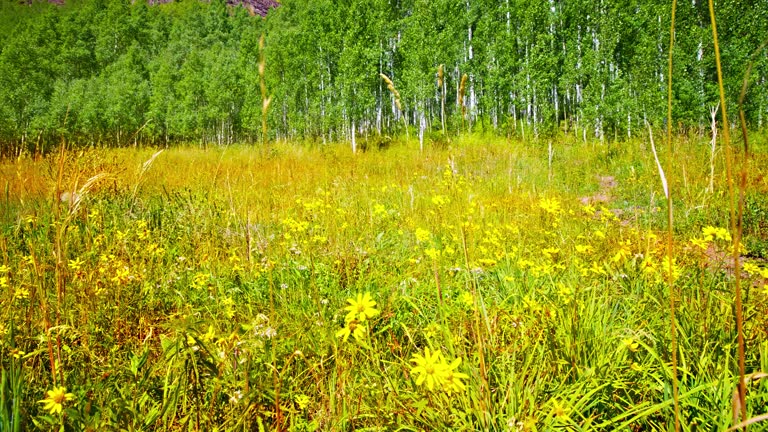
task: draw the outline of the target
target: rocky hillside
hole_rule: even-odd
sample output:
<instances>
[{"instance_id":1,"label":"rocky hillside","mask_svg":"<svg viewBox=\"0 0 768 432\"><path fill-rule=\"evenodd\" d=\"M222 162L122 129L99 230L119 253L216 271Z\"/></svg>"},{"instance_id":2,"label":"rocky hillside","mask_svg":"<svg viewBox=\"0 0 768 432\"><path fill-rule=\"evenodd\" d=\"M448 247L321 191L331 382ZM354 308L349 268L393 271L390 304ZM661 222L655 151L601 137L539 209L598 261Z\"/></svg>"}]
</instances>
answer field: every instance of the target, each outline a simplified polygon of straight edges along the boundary
<instances>
[{"instance_id":1,"label":"rocky hillside","mask_svg":"<svg viewBox=\"0 0 768 432\"><path fill-rule=\"evenodd\" d=\"M231 6L236 6L241 5L245 7L253 14L264 16L268 13L269 9L280 6L278 2L274 0L227 0L227 4ZM149 4L164 3L168 3L174 0L149 0Z\"/></svg>"},{"instance_id":2,"label":"rocky hillside","mask_svg":"<svg viewBox=\"0 0 768 432\"><path fill-rule=\"evenodd\" d=\"M275 0L227 0L227 4L231 6L236 6L241 5L248 9L251 14L256 15L265 16L271 8L279 7L279 3ZM174 0L147 0L150 5L166 3L172 2ZM48 0L49 3L60 4L58 5L64 4L65 0ZM31 4L34 0L23 0L19 3Z\"/></svg>"}]
</instances>

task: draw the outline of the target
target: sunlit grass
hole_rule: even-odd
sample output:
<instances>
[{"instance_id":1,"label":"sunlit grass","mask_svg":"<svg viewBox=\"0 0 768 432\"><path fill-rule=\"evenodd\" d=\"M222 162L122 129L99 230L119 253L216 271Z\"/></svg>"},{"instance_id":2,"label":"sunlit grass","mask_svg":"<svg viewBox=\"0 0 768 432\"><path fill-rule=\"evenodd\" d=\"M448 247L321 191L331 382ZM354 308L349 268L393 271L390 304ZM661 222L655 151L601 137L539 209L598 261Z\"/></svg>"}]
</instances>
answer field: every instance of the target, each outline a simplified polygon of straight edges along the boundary
<instances>
[{"instance_id":1,"label":"sunlit grass","mask_svg":"<svg viewBox=\"0 0 768 432\"><path fill-rule=\"evenodd\" d=\"M93 176L106 174L77 199L56 197L57 158L8 160L0 165L4 188L0 256L3 393L0 419L53 430L63 424L72 429L231 430L440 430L667 429L673 424L666 295L665 219L661 188L648 143L582 144L564 137L555 141L550 175L547 143L527 143L472 136L442 148L395 145L386 150L352 153L344 144L316 148L277 143L268 154L249 147L168 149L142 173L142 164L156 153L152 148L67 153L62 189L77 192ZM710 170L707 139L679 139L679 165L674 166L677 253L672 264L680 302L678 313L682 424L724 428L732 423L731 396L737 380L735 337L728 280L732 278L722 160L716 166L716 192L707 193ZM750 178L753 222L747 226L743 266L749 287L745 297L748 373L768 371L766 263L762 214L768 214L765 151L757 150ZM754 376L747 399L751 416L763 413L768 392L764 380ZM39 404L63 387L74 397L56 405ZM52 240L60 233L64 241L59 256ZM58 199L64 211L56 218L53 199ZM58 277L65 287L57 299Z\"/></svg>"}]
</instances>

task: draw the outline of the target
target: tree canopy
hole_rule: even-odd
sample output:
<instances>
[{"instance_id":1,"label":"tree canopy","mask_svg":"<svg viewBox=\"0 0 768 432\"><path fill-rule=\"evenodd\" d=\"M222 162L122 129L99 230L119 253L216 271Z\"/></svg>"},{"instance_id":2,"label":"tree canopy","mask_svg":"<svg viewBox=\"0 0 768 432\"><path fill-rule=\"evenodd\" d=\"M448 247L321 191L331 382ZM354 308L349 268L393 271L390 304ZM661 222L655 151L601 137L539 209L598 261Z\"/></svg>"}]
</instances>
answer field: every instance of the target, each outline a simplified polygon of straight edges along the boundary
<instances>
[{"instance_id":1,"label":"tree canopy","mask_svg":"<svg viewBox=\"0 0 768 432\"><path fill-rule=\"evenodd\" d=\"M628 137L642 129L645 121L662 126L666 103L666 63L669 35L670 5L658 0L284 0L263 19L219 0L209 2L181 1L153 6L127 0L72 0L61 6L39 3L0 2L0 141L5 149L48 145L62 136L80 145L170 144L176 142L228 143L259 140L263 105L258 67L260 37L265 34L266 86L272 98L268 113L270 139L310 139L326 141L348 138L353 126L356 134L391 134L401 132L404 125L442 131L441 102L445 101L445 119L449 131L467 130L508 134L524 131L546 135L564 128L584 136ZM710 109L718 104L712 35L707 2L694 0L678 4L674 61L674 117L683 127L701 127L709 122ZM768 2L723 0L716 5L727 98L735 103L747 63L768 32ZM746 110L752 128L763 128L768 108L768 55L761 52L753 70ZM402 100L399 108L380 74L390 77ZM438 67L444 68L443 86L438 86Z\"/></svg>"}]
</instances>

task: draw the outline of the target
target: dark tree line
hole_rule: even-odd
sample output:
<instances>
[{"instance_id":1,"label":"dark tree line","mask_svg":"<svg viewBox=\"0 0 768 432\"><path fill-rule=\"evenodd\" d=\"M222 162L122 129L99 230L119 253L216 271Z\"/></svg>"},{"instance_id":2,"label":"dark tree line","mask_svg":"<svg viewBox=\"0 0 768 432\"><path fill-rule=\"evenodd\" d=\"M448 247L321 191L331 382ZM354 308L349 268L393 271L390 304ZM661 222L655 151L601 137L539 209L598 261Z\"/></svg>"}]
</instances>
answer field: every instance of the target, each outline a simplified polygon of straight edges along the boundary
<instances>
[{"instance_id":1,"label":"dark tree line","mask_svg":"<svg viewBox=\"0 0 768 432\"><path fill-rule=\"evenodd\" d=\"M264 18L250 16L243 7L228 7L224 0L205 2L186 0L154 6L126 0L70 0L63 7L37 2L30 5L0 1L0 140L5 151L21 147L46 149L62 138L80 145L170 144L176 142L228 143L260 141L263 103L259 75L259 38L265 34L266 86L272 100L268 110L269 139L309 139L321 141L348 139L353 129L356 134L404 134L405 124L414 133L439 134L445 125L448 132L475 131L503 134L550 134L563 130L585 137L625 137L640 133L646 121L661 127L665 111L670 4L657 0L284 0ZM674 117L685 127L704 127L718 99L712 36L707 2L690 0L678 3L674 75ZM727 0L716 4L726 89L733 107L749 57L768 34L768 2ZM754 69L746 111L752 128L762 128L768 111L768 56L762 52ZM391 79L400 97L397 101L381 74Z\"/></svg>"}]
</instances>

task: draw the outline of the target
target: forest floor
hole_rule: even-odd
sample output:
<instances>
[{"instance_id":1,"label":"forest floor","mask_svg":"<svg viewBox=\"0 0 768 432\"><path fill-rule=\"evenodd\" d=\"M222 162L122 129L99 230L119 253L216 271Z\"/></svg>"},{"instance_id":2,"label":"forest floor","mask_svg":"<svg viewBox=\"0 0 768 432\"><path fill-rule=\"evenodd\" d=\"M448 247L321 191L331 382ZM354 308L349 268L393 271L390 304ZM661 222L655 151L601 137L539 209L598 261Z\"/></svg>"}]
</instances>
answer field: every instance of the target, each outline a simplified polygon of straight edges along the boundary
<instances>
[{"instance_id":1,"label":"forest floor","mask_svg":"<svg viewBox=\"0 0 768 432\"><path fill-rule=\"evenodd\" d=\"M525 143L497 138L466 137L439 148L399 144L354 155L347 145L310 146L274 144L268 152L256 147L90 150L0 162L0 239L1 359L0 429L85 430L404 430L667 430L674 425L672 352L676 346L680 417L684 429L725 430L733 424L739 370L735 300L735 267L724 149L711 156L708 138L676 138L671 166L660 135L656 141L674 203L672 290L675 300L676 339L672 340L668 267L667 200L648 139L615 143L585 143L564 138ZM746 346L747 416L768 412L768 334L768 147L757 144L748 169L740 266Z\"/></svg>"}]
</instances>

